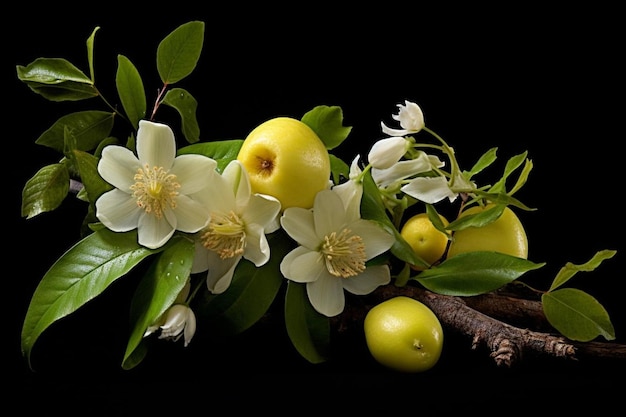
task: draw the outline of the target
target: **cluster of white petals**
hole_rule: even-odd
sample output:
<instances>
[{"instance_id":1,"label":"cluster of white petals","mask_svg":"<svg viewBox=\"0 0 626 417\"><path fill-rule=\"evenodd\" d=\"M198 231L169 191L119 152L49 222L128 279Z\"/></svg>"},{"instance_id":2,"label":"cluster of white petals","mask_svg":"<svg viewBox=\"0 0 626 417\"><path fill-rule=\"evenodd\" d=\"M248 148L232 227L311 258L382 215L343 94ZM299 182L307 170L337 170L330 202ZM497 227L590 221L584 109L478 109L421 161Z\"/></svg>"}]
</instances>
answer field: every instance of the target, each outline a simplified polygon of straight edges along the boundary
<instances>
[{"instance_id":1,"label":"cluster of white petals","mask_svg":"<svg viewBox=\"0 0 626 417\"><path fill-rule=\"evenodd\" d=\"M390 249L394 242L394 237L375 222L360 218L360 212L353 210L357 193L348 193L338 192L333 189L320 191L316 196L313 209L307 209L294 207L286 209L281 219L282 228L300 245L286 255L280 265L280 269L284 277L295 282L305 283L309 301L316 311L328 317L333 317L343 312L345 305L345 297L344 290L357 295L369 294L378 287L389 283L391 279L389 265L366 266L366 262ZM345 201L342 197L353 195L351 200Z\"/></svg>"},{"instance_id":2,"label":"cluster of white petals","mask_svg":"<svg viewBox=\"0 0 626 417\"><path fill-rule=\"evenodd\" d=\"M200 155L183 155L176 157L176 145L174 135L170 127L166 125L143 120L139 124L136 141L137 156L128 148L115 145L104 147L98 166L98 171L102 178L115 188L103 194L96 202L96 217L109 229L116 232L126 232L134 229L138 230L138 242L145 247L153 249L158 248L165 244L176 230L188 233L194 233L206 226L209 221L209 214L201 203L196 199L196 195L212 183L216 165L213 159Z\"/></svg>"},{"instance_id":3,"label":"cluster of white petals","mask_svg":"<svg viewBox=\"0 0 626 417\"><path fill-rule=\"evenodd\" d=\"M210 215L210 222L197 234L195 243L196 251L192 267L192 274L207 271L207 287L213 294L223 293L230 285L236 266L243 257L258 266L263 266L270 258L270 249L266 236L280 227L278 218L281 207L280 202L273 197L252 192L248 174L239 161L232 160L221 175L217 175L210 187L204 190L198 197Z\"/></svg>"},{"instance_id":4,"label":"cluster of white petals","mask_svg":"<svg viewBox=\"0 0 626 417\"><path fill-rule=\"evenodd\" d=\"M421 108L416 103L405 100L405 105L399 104L397 106L399 110L398 114L392 115L393 119L400 122L401 129L396 129L386 126L384 122L381 122L382 131L390 136L400 137L416 133L423 129L425 126L424 116Z\"/></svg>"}]
</instances>

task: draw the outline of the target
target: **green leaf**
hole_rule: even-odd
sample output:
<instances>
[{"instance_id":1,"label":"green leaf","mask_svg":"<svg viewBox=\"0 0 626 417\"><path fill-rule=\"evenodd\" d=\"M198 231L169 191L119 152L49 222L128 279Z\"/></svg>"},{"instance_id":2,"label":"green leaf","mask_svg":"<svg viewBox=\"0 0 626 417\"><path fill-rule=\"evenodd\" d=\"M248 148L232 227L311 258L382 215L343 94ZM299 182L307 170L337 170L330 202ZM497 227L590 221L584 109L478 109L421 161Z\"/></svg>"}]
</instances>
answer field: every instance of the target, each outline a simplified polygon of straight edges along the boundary
<instances>
[{"instance_id":1,"label":"green leaf","mask_svg":"<svg viewBox=\"0 0 626 417\"><path fill-rule=\"evenodd\" d=\"M491 207L474 214L465 215L448 224L446 228L448 230L452 230L457 231L465 229L469 227L482 227L493 222L499 218L506 207L505 205L494 205Z\"/></svg>"},{"instance_id":2,"label":"green leaf","mask_svg":"<svg viewBox=\"0 0 626 417\"><path fill-rule=\"evenodd\" d=\"M88 61L90 72L90 78L93 84L95 82L94 59L94 50L95 36L100 27L95 27L90 36L87 40L86 44L87 48Z\"/></svg>"},{"instance_id":3,"label":"green leaf","mask_svg":"<svg viewBox=\"0 0 626 417\"><path fill-rule=\"evenodd\" d=\"M330 323L328 318L314 310L307 297L305 284L288 281L284 309L286 329L289 337L293 345L303 358L314 364L325 362L328 359L330 350Z\"/></svg>"},{"instance_id":4,"label":"green leaf","mask_svg":"<svg viewBox=\"0 0 626 417\"><path fill-rule=\"evenodd\" d=\"M339 184L342 177L348 180L349 176L350 168L348 164L347 164L341 159L332 154L329 153L330 164L331 168L331 173L334 184Z\"/></svg>"},{"instance_id":5,"label":"green leaf","mask_svg":"<svg viewBox=\"0 0 626 417\"><path fill-rule=\"evenodd\" d=\"M181 88L174 88L166 93L162 103L167 105L177 110L181 117L182 123L182 131L188 143L195 143L199 141L200 133L200 129L196 118L197 103L196 99L188 92Z\"/></svg>"},{"instance_id":6,"label":"green leaf","mask_svg":"<svg viewBox=\"0 0 626 417\"><path fill-rule=\"evenodd\" d=\"M63 154L65 146L66 129L76 138L76 149L85 151L89 151L97 147L98 144L109 136L113 127L115 113L100 111L81 111L66 115L59 119L35 141L37 144L49 147Z\"/></svg>"},{"instance_id":7,"label":"green leaf","mask_svg":"<svg viewBox=\"0 0 626 417\"><path fill-rule=\"evenodd\" d=\"M137 365L138 357L133 353L139 346L148 327L154 323L172 305L187 282L189 278L195 250L193 241L189 239L180 237L171 239L166 247L159 255L139 284L133 297L131 308L131 322L133 326L124 357L122 368L129 369Z\"/></svg>"},{"instance_id":8,"label":"green leaf","mask_svg":"<svg viewBox=\"0 0 626 417\"><path fill-rule=\"evenodd\" d=\"M162 40L157 49L157 69L162 82L167 85L173 84L188 76L195 68L201 54L204 40L204 22L198 21L193 21L181 25Z\"/></svg>"},{"instance_id":9,"label":"green leaf","mask_svg":"<svg viewBox=\"0 0 626 417\"><path fill-rule=\"evenodd\" d=\"M533 167L532 161L526 158L525 164L515 184L508 192L509 195L512 195L520 189L526 182L531 171Z\"/></svg>"},{"instance_id":10,"label":"green leaf","mask_svg":"<svg viewBox=\"0 0 626 417\"><path fill-rule=\"evenodd\" d=\"M43 167L30 179L26 183L22 192L22 198L21 215L29 219L43 212L48 212L58 208L69 192L69 185L70 179L68 170L65 164L58 163Z\"/></svg>"},{"instance_id":11,"label":"green leaf","mask_svg":"<svg viewBox=\"0 0 626 417\"><path fill-rule=\"evenodd\" d=\"M469 172L466 173L468 180L478 173L482 171L493 163L497 158L496 154L498 148L494 147L484 153L474 165Z\"/></svg>"},{"instance_id":12,"label":"green leaf","mask_svg":"<svg viewBox=\"0 0 626 417\"><path fill-rule=\"evenodd\" d=\"M566 283L570 279L578 272L583 271L587 272L595 270L603 261L611 258L618 252L614 250L603 250L598 252L587 262L579 265L568 262L558 273L550 287L549 291L552 291Z\"/></svg>"},{"instance_id":13,"label":"green leaf","mask_svg":"<svg viewBox=\"0 0 626 417\"><path fill-rule=\"evenodd\" d=\"M217 162L217 170L222 173L224 169L232 160L236 159L244 140L236 139L232 140L224 140L220 141L197 143L178 149L178 155L187 154L198 154L206 156L213 159Z\"/></svg>"},{"instance_id":14,"label":"green leaf","mask_svg":"<svg viewBox=\"0 0 626 417\"><path fill-rule=\"evenodd\" d=\"M70 314L101 293L113 282L127 273L143 259L156 251L150 250L137 244L137 232L115 233L107 229L101 229L78 242L60 257L45 274L34 293L27 311L22 330L21 341L23 355L30 361L30 355L34 344L43 331L56 321Z\"/></svg>"},{"instance_id":15,"label":"green leaf","mask_svg":"<svg viewBox=\"0 0 626 417\"><path fill-rule=\"evenodd\" d=\"M528 271L543 267L545 263L534 263L526 259L520 258L497 252L477 251L459 254L446 260L437 266L426 270L420 273L413 278L429 290L441 294L455 296L472 296L491 292L515 280Z\"/></svg>"},{"instance_id":16,"label":"green leaf","mask_svg":"<svg viewBox=\"0 0 626 417\"><path fill-rule=\"evenodd\" d=\"M507 162L502 178L495 184L491 188L488 192L497 193L506 193L506 180L522 163L526 159L527 151L510 158Z\"/></svg>"},{"instance_id":17,"label":"green leaf","mask_svg":"<svg viewBox=\"0 0 626 417\"><path fill-rule=\"evenodd\" d=\"M604 308L595 298L581 290L570 288L564 288L542 294L542 302L544 313L549 323L564 336L572 340L585 342L593 340L598 336L602 336L607 340L615 340L615 331L608 314Z\"/></svg>"},{"instance_id":18,"label":"green leaf","mask_svg":"<svg viewBox=\"0 0 626 417\"><path fill-rule=\"evenodd\" d=\"M79 151L75 150L73 153L76 164L78 168L80 177L88 197L88 201L93 204L103 193L112 189L112 186L102 179L97 170L99 159L93 155L83 151Z\"/></svg>"},{"instance_id":19,"label":"green leaf","mask_svg":"<svg viewBox=\"0 0 626 417\"><path fill-rule=\"evenodd\" d=\"M411 247L401 235L398 230L393 224L387 214L378 189L369 171L363 177L363 185L364 189L361 204L361 212L362 218L372 220L380 224L385 229L395 237L394 243L391 249L391 253L399 259L414 265L419 265L427 268L430 265L416 255Z\"/></svg>"},{"instance_id":20,"label":"green leaf","mask_svg":"<svg viewBox=\"0 0 626 417\"><path fill-rule=\"evenodd\" d=\"M316 107L308 112L302 117L301 121L310 127L322 141L328 150L332 149L340 145L347 137L351 131L352 127L343 126L343 113L341 107L337 106L328 106L322 105Z\"/></svg>"},{"instance_id":21,"label":"green leaf","mask_svg":"<svg viewBox=\"0 0 626 417\"><path fill-rule=\"evenodd\" d=\"M116 76L116 87L124 110L133 127L137 130L139 121L145 118L147 105L145 91L141 77L138 71L129 59L122 55L118 55L118 66Z\"/></svg>"},{"instance_id":22,"label":"green leaf","mask_svg":"<svg viewBox=\"0 0 626 417\"><path fill-rule=\"evenodd\" d=\"M279 265L286 254L292 247L285 233L279 230L267 236L271 249L270 259L265 265L258 267L248 260L241 259L235 270L232 282L226 291L217 295L209 295L205 303L199 307L211 318L209 325L215 332L225 335L233 335L244 331L257 322L267 311L274 300L284 280Z\"/></svg>"},{"instance_id":23,"label":"green leaf","mask_svg":"<svg viewBox=\"0 0 626 417\"><path fill-rule=\"evenodd\" d=\"M61 58L39 58L25 66L16 66L18 79L23 82L36 93L51 101L74 101L86 99L98 96L99 94L91 79L80 70L68 61Z\"/></svg>"}]
</instances>

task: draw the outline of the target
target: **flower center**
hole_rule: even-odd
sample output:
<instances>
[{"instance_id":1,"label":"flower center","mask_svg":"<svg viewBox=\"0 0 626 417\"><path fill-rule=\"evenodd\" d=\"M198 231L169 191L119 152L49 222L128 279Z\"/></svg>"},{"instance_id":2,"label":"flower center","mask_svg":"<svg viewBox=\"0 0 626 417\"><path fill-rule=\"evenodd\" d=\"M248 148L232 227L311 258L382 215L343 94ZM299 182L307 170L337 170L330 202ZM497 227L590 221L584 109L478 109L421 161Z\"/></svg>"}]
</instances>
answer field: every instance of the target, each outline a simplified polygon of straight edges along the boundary
<instances>
[{"instance_id":1,"label":"flower center","mask_svg":"<svg viewBox=\"0 0 626 417\"><path fill-rule=\"evenodd\" d=\"M201 237L202 242L204 247L217 253L221 259L232 258L232 257L242 255L244 251L246 234L245 231L245 226L241 218L231 210L229 214L217 213L212 213L210 222Z\"/></svg>"},{"instance_id":2,"label":"flower center","mask_svg":"<svg viewBox=\"0 0 626 417\"><path fill-rule=\"evenodd\" d=\"M155 166L151 169L147 164L138 169L134 177L135 184L130 187L136 200L138 206L144 209L146 213L152 213L158 218L162 218L165 207L176 208L176 199L180 185L177 180L176 175L168 173L164 168Z\"/></svg>"},{"instance_id":3,"label":"flower center","mask_svg":"<svg viewBox=\"0 0 626 417\"><path fill-rule=\"evenodd\" d=\"M329 235L325 236L325 241L322 245L321 251L324 256L325 263L328 270L332 275L339 277L346 278L357 275L365 270L365 259L366 261L365 249L362 238L357 235L352 235L350 230L344 228L338 235L335 231Z\"/></svg>"}]
</instances>

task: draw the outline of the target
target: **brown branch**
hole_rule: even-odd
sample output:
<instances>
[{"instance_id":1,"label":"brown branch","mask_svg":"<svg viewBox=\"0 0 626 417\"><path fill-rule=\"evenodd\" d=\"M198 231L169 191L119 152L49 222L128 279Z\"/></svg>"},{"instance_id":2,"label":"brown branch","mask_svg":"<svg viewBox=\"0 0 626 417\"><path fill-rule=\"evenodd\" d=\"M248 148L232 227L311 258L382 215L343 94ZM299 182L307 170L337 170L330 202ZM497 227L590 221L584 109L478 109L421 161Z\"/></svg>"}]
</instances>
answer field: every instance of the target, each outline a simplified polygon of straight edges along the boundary
<instances>
[{"instance_id":1,"label":"brown branch","mask_svg":"<svg viewBox=\"0 0 626 417\"><path fill-rule=\"evenodd\" d=\"M338 326L340 330L348 325L347 321L362 320L371 307L387 299L401 295L411 297L425 304L437 315L443 326L454 330L470 338L472 350L484 346L489 349L490 355L499 366L510 366L523 360L526 355L534 355L575 360L586 358L593 358L617 360L626 360L626 345L610 342L576 342L550 331L539 301L528 300L494 293L473 297L456 297L437 294L414 286L397 287L392 285L379 288L368 297L368 305L357 306L353 305L342 314ZM533 329L540 328L544 331L531 330L506 323L504 320L521 324L525 322L533 324Z\"/></svg>"}]
</instances>

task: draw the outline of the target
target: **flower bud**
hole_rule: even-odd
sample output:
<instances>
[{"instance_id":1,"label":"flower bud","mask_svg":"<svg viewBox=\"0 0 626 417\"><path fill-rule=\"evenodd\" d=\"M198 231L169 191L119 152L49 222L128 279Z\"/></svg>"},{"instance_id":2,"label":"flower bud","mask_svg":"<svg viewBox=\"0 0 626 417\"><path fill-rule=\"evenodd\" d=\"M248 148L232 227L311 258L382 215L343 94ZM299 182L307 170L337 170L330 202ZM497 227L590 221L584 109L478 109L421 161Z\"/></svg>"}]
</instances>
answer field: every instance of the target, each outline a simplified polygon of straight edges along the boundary
<instances>
[{"instance_id":1,"label":"flower bud","mask_svg":"<svg viewBox=\"0 0 626 417\"><path fill-rule=\"evenodd\" d=\"M392 137L378 140L372 147L368 155L368 160L372 167L379 169L384 169L389 168L399 161L410 147L411 143L403 137Z\"/></svg>"},{"instance_id":2,"label":"flower bud","mask_svg":"<svg viewBox=\"0 0 626 417\"><path fill-rule=\"evenodd\" d=\"M195 334L196 328L196 317L192 310L188 306L181 304L175 304L166 312L164 324L160 326L161 330L160 339L167 339L177 341L184 335L184 344L186 348Z\"/></svg>"}]
</instances>

